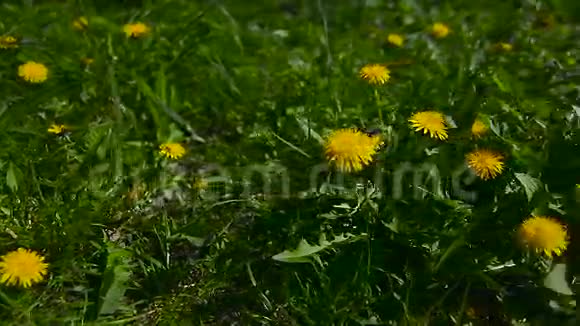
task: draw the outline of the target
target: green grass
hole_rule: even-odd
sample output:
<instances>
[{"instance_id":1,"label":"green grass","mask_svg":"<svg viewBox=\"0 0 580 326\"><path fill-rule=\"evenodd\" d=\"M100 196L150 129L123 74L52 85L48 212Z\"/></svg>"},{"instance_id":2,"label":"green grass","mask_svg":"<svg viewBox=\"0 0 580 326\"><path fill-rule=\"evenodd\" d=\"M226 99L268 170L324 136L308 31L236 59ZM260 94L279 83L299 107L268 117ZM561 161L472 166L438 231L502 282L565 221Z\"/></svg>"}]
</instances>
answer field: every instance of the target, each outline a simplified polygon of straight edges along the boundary
<instances>
[{"instance_id":1,"label":"green grass","mask_svg":"<svg viewBox=\"0 0 580 326\"><path fill-rule=\"evenodd\" d=\"M428 325L473 324L573 325L577 322L574 278L580 275L578 239L580 182L579 22L577 1L327 1L189 1L185 0L133 1L5 1L0 4L0 35L16 36L20 47L0 50L0 256L23 246L41 253L49 264L48 276L28 289L0 285L0 318L2 325ZM331 165L327 170L323 142L332 130L347 128L378 128L386 144L366 170L341 176ZM566 225L570 238L567 252L551 260L519 246L515 230L530 215L552 216ZM476 148L493 148L506 156L504 173L494 179L483 182L465 168L465 155ZM436 140L412 131L407 120L413 113L434 108L449 117L449 140ZM370 63L387 64L392 77L384 86L372 87L359 78L359 68ZM42 84L28 84L18 77L18 65L31 60L48 66L48 79ZM160 143L181 142L188 152L180 160L169 160L158 153ZM122 29L124 24L139 21L149 24L151 33L142 38L128 39ZM471 125L477 116L491 125L490 131L478 141L470 137ZM430 36L429 27L440 20L453 31L442 40ZM404 47L389 46L385 37L392 32L405 36ZM46 132L53 122L70 126L64 136ZM83 15L89 20L84 31L73 29L73 21ZM497 51L497 42L513 43L513 51ZM95 60L88 67L80 62L87 57Z\"/></svg>"}]
</instances>

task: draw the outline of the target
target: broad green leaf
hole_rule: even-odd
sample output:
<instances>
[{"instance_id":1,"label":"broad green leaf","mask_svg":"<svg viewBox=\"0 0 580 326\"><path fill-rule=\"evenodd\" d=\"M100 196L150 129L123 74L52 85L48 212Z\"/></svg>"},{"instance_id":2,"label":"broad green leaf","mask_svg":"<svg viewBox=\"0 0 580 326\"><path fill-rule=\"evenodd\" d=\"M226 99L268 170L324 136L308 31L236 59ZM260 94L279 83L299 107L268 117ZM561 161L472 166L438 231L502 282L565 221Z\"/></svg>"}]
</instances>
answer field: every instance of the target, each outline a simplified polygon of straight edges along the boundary
<instances>
[{"instance_id":1,"label":"broad green leaf","mask_svg":"<svg viewBox=\"0 0 580 326\"><path fill-rule=\"evenodd\" d=\"M146 105L150 112L153 122L159 127L157 131L159 140L161 141L165 141L166 135L166 125L162 119L161 111L158 104L156 106L156 97L153 91L143 78L136 78L138 89L144 96L150 100Z\"/></svg>"},{"instance_id":2,"label":"broad green leaf","mask_svg":"<svg viewBox=\"0 0 580 326\"><path fill-rule=\"evenodd\" d=\"M397 233L399 232L399 222L397 218L395 217L393 217L391 221L387 223L388 222L382 221L382 223L383 225L392 231L392 232Z\"/></svg>"},{"instance_id":3,"label":"broad green leaf","mask_svg":"<svg viewBox=\"0 0 580 326\"><path fill-rule=\"evenodd\" d=\"M111 314L117 311L121 304L128 286L128 282L131 276L130 252L110 242L107 249L107 264L103 276L99 292L99 305L98 314L101 315Z\"/></svg>"},{"instance_id":4,"label":"broad green leaf","mask_svg":"<svg viewBox=\"0 0 580 326\"><path fill-rule=\"evenodd\" d=\"M326 248L325 246L313 245L308 244L306 240L302 239L296 249L291 251L287 250L283 252L273 256L272 258L279 261L292 263L301 262L310 262L310 259L308 257Z\"/></svg>"},{"instance_id":5,"label":"broad green leaf","mask_svg":"<svg viewBox=\"0 0 580 326\"><path fill-rule=\"evenodd\" d=\"M20 175L18 167L17 167L12 163L10 163L7 171L6 178L6 182L8 187L14 192L18 190L18 176Z\"/></svg>"},{"instance_id":6,"label":"broad green leaf","mask_svg":"<svg viewBox=\"0 0 580 326\"><path fill-rule=\"evenodd\" d=\"M169 135L166 141L169 142L178 142L183 140L184 139L184 135L181 129L180 129L173 123L172 122L169 126Z\"/></svg>"},{"instance_id":7,"label":"broad green leaf","mask_svg":"<svg viewBox=\"0 0 580 326\"><path fill-rule=\"evenodd\" d=\"M528 175L529 174L521 173L515 173L515 175L518 180L522 185L529 201L533 198L534 193L540 189L542 185L541 181Z\"/></svg>"},{"instance_id":8,"label":"broad green leaf","mask_svg":"<svg viewBox=\"0 0 580 326\"><path fill-rule=\"evenodd\" d=\"M364 233L358 236L350 234L343 234L336 236L332 241L327 241L324 235L322 235L318 245L311 245L304 239L301 240L296 249L292 250L285 250L284 252L274 255L272 258L279 261L291 263L300 263L311 262L315 255L320 252L331 247L332 245L349 240L357 240L367 235Z\"/></svg>"},{"instance_id":9,"label":"broad green leaf","mask_svg":"<svg viewBox=\"0 0 580 326\"><path fill-rule=\"evenodd\" d=\"M566 264L562 263L559 263L554 265L554 266L548 275L545 277L544 282L545 287L561 294L568 295L574 295L566 279Z\"/></svg>"},{"instance_id":10,"label":"broad green leaf","mask_svg":"<svg viewBox=\"0 0 580 326\"><path fill-rule=\"evenodd\" d=\"M573 111L575 112L576 116L580 117L580 106L572 105Z\"/></svg>"},{"instance_id":11,"label":"broad green leaf","mask_svg":"<svg viewBox=\"0 0 580 326\"><path fill-rule=\"evenodd\" d=\"M338 205L334 205L333 207L338 208L347 209L347 210L351 209L351 206L347 203L342 203Z\"/></svg>"},{"instance_id":12,"label":"broad green leaf","mask_svg":"<svg viewBox=\"0 0 580 326\"><path fill-rule=\"evenodd\" d=\"M84 138L84 145L87 151L92 151L96 150L98 146L102 143L105 137L109 132L111 126L107 124L102 124L104 125L94 126L88 129L87 133Z\"/></svg>"}]
</instances>

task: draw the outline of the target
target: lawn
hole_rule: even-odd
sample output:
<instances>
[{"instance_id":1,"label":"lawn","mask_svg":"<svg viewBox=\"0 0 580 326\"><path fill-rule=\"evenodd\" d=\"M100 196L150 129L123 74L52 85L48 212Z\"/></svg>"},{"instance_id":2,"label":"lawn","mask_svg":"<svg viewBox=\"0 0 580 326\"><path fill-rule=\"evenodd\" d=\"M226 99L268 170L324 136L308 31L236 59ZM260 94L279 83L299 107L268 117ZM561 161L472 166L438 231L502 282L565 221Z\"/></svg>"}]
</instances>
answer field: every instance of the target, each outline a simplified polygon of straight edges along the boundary
<instances>
[{"instance_id":1,"label":"lawn","mask_svg":"<svg viewBox=\"0 0 580 326\"><path fill-rule=\"evenodd\" d=\"M533 1L319 0L192 1L188 0L59 1L5 0L0 3L0 235L0 325L576 325L580 270L580 103L580 4L574 0Z\"/></svg>"}]
</instances>

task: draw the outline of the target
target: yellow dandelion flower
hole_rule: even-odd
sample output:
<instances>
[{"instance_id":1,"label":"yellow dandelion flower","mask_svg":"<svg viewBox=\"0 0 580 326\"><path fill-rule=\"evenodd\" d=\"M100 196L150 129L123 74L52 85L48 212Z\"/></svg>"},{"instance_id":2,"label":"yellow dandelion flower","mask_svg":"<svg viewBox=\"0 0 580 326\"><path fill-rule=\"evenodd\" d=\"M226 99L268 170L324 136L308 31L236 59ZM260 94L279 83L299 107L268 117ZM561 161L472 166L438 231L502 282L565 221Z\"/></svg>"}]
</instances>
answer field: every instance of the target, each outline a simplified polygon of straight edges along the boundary
<instances>
[{"instance_id":1,"label":"yellow dandelion flower","mask_svg":"<svg viewBox=\"0 0 580 326\"><path fill-rule=\"evenodd\" d=\"M48 129L47 131L50 133L58 135L62 135L67 131L67 127L65 125L61 124L52 124Z\"/></svg>"},{"instance_id":2,"label":"yellow dandelion flower","mask_svg":"<svg viewBox=\"0 0 580 326\"><path fill-rule=\"evenodd\" d=\"M139 22L135 23L133 23L124 25L123 30L127 37L138 38L143 36L149 33L150 29L148 26L143 23Z\"/></svg>"},{"instance_id":3,"label":"yellow dandelion flower","mask_svg":"<svg viewBox=\"0 0 580 326\"><path fill-rule=\"evenodd\" d=\"M23 79L28 82L33 83L41 83L47 80L48 70L45 65L32 61L30 61L23 64L18 67L18 75Z\"/></svg>"},{"instance_id":4,"label":"yellow dandelion flower","mask_svg":"<svg viewBox=\"0 0 580 326\"><path fill-rule=\"evenodd\" d=\"M82 16L80 17L79 17L73 21L73 26L76 30L83 31L87 29L88 27L88 20L86 17Z\"/></svg>"},{"instance_id":5,"label":"yellow dandelion flower","mask_svg":"<svg viewBox=\"0 0 580 326\"><path fill-rule=\"evenodd\" d=\"M372 161L373 157L379 149L382 142L380 136L369 135L355 129L340 129L332 133L328 138L325 145L325 152L327 159L335 164L339 171L345 172L358 171L362 170L364 166L368 165Z\"/></svg>"},{"instance_id":6,"label":"yellow dandelion flower","mask_svg":"<svg viewBox=\"0 0 580 326\"><path fill-rule=\"evenodd\" d=\"M466 159L469 166L475 173L478 176L484 180L492 179L501 174L504 168L504 158L502 154L486 149L479 149L481 150L476 150L466 155Z\"/></svg>"},{"instance_id":7,"label":"yellow dandelion flower","mask_svg":"<svg viewBox=\"0 0 580 326\"><path fill-rule=\"evenodd\" d=\"M445 24L440 22L437 22L432 25L431 29L431 33L434 37L439 38L443 38L447 36L450 32L450 28Z\"/></svg>"},{"instance_id":8,"label":"yellow dandelion flower","mask_svg":"<svg viewBox=\"0 0 580 326\"><path fill-rule=\"evenodd\" d=\"M422 131L424 135L428 133L431 138L437 138L441 140L445 140L448 138L448 134L446 122L444 116L440 113L436 111L424 111L413 114L408 120L411 124L411 127L415 129L415 131L420 132Z\"/></svg>"},{"instance_id":9,"label":"yellow dandelion flower","mask_svg":"<svg viewBox=\"0 0 580 326\"><path fill-rule=\"evenodd\" d=\"M540 13L536 18L536 19L534 23L535 27L539 27L548 29L553 27L554 26L556 22L556 18L553 14L545 13Z\"/></svg>"},{"instance_id":10,"label":"yellow dandelion flower","mask_svg":"<svg viewBox=\"0 0 580 326\"><path fill-rule=\"evenodd\" d=\"M366 65L361 68L359 73L361 78L367 81L373 85L381 85L387 82L390 78L390 70L386 66L378 64L369 64L371 65Z\"/></svg>"},{"instance_id":11,"label":"yellow dandelion flower","mask_svg":"<svg viewBox=\"0 0 580 326\"><path fill-rule=\"evenodd\" d=\"M477 310L473 307L468 307L465 312L465 313L469 319L474 319L476 318L478 314Z\"/></svg>"},{"instance_id":12,"label":"yellow dandelion flower","mask_svg":"<svg viewBox=\"0 0 580 326\"><path fill-rule=\"evenodd\" d=\"M402 46L404 42L404 38L403 36L399 34L392 33L387 36L387 42L395 46L400 47Z\"/></svg>"},{"instance_id":13,"label":"yellow dandelion flower","mask_svg":"<svg viewBox=\"0 0 580 326\"><path fill-rule=\"evenodd\" d=\"M512 51L513 49L513 45L509 43L501 42L496 44L496 49L501 51L508 52Z\"/></svg>"},{"instance_id":14,"label":"yellow dandelion flower","mask_svg":"<svg viewBox=\"0 0 580 326\"><path fill-rule=\"evenodd\" d=\"M471 130L472 135L476 138L478 138L482 137L486 132L487 134L488 129L487 125L480 119L476 119L472 125Z\"/></svg>"},{"instance_id":15,"label":"yellow dandelion flower","mask_svg":"<svg viewBox=\"0 0 580 326\"><path fill-rule=\"evenodd\" d=\"M18 41L15 37L11 36L0 36L0 49L6 49L17 48L18 46Z\"/></svg>"},{"instance_id":16,"label":"yellow dandelion flower","mask_svg":"<svg viewBox=\"0 0 580 326\"><path fill-rule=\"evenodd\" d=\"M43 262L45 258L32 251L22 248L20 248L1 257L0 266L0 283L11 285L18 285L26 288L29 287L34 283L42 281L47 272L48 264Z\"/></svg>"},{"instance_id":17,"label":"yellow dandelion flower","mask_svg":"<svg viewBox=\"0 0 580 326\"><path fill-rule=\"evenodd\" d=\"M209 184L207 180L205 178L201 177L196 177L193 183L193 189L199 192L202 192L208 188Z\"/></svg>"},{"instance_id":18,"label":"yellow dandelion flower","mask_svg":"<svg viewBox=\"0 0 580 326\"><path fill-rule=\"evenodd\" d=\"M82 66L87 66L91 65L94 61L94 59L92 58L84 57L80 59Z\"/></svg>"},{"instance_id":19,"label":"yellow dandelion flower","mask_svg":"<svg viewBox=\"0 0 580 326\"><path fill-rule=\"evenodd\" d=\"M559 256L566 250L568 243L568 237L566 227L559 222L555 218L538 216L539 217L530 217L521 224L518 231L521 241L538 253L544 252L550 259L552 255Z\"/></svg>"},{"instance_id":20,"label":"yellow dandelion flower","mask_svg":"<svg viewBox=\"0 0 580 326\"><path fill-rule=\"evenodd\" d=\"M179 143L165 143L161 145L160 144L159 150L162 155L168 158L174 159L178 159L184 156L184 155L186 151L184 147Z\"/></svg>"}]
</instances>

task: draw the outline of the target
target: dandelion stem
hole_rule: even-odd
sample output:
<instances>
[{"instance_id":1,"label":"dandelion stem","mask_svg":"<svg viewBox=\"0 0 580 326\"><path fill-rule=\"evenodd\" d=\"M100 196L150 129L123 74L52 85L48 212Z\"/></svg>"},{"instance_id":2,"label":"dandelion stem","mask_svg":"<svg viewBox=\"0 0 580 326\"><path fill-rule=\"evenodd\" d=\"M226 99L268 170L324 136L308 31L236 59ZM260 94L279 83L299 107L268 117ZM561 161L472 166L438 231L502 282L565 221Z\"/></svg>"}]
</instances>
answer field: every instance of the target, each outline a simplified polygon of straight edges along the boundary
<instances>
[{"instance_id":1,"label":"dandelion stem","mask_svg":"<svg viewBox=\"0 0 580 326\"><path fill-rule=\"evenodd\" d=\"M379 119L380 123L383 124L383 119L382 112L380 104L381 104L380 97L377 87L374 90L374 95L377 108Z\"/></svg>"}]
</instances>

